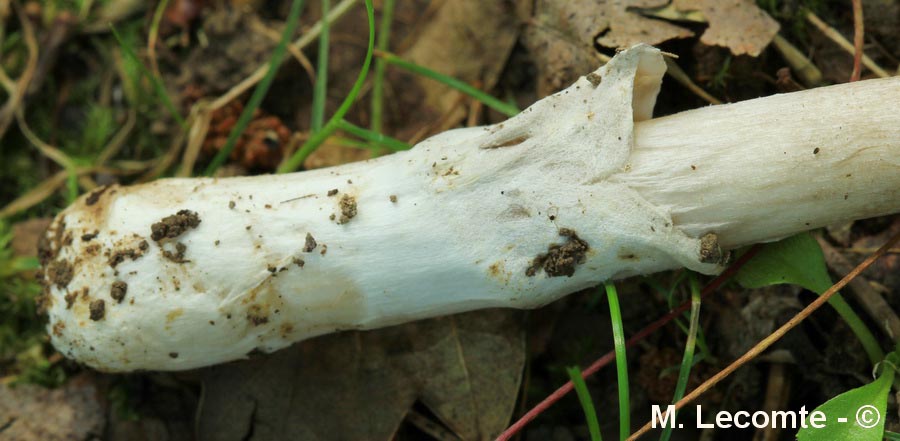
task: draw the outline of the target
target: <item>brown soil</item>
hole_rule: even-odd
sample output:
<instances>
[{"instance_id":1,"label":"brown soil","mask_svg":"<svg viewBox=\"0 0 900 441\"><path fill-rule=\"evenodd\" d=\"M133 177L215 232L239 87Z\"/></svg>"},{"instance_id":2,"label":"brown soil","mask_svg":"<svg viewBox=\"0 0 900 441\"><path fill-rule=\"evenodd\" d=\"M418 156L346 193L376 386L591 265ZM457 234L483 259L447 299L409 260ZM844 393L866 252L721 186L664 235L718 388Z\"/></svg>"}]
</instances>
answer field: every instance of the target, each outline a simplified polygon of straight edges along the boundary
<instances>
[{"instance_id":1,"label":"brown soil","mask_svg":"<svg viewBox=\"0 0 900 441\"><path fill-rule=\"evenodd\" d=\"M566 237L567 241L562 244L553 244L548 247L547 253L541 254L535 257L531 265L526 271L526 275L530 277L535 276L540 269L544 270L548 277L553 277L564 276L571 277L574 273L577 266L585 261L585 254L590 248L587 242L579 238L575 231L567 228L563 228L559 230L560 236Z\"/></svg>"},{"instance_id":2,"label":"brown soil","mask_svg":"<svg viewBox=\"0 0 900 441\"><path fill-rule=\"evenodd\" d=\"M176 238L188 230L195 228L199 225L201 221L197 213L189 210L180 210L174 215L168 216L151 225L151 239L158 242L162 240Z\"/></svg>"}]
</instances>

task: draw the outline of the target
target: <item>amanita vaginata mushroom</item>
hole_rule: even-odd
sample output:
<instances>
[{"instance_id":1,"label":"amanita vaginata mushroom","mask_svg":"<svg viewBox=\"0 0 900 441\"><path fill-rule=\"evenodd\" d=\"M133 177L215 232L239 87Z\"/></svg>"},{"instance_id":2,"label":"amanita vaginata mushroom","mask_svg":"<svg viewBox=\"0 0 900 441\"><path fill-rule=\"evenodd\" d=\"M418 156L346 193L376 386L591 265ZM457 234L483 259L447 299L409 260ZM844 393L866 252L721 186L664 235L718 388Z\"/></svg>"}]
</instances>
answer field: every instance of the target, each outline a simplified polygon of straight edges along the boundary
<instances>
[{"instance_id":1,"label":"amanita vaginata mushroom","mask_svg":"<svg viewBox=\"0 0 900 441\"><path fill-rule=\"evenodd\" d=\"M313 336L345 329L369 329L423 318L488 307L533 308L603 281L680 267L711 275L722 268L722 250L777 238L835 222L900 212L900 78L871 80L695 110L653 120L651 114L666 66L659 51L644 44L618 54L606 65L505 122L491 126L453 130L425 140L411 150L373 160L295 174L217 179L167 179L132 187L108 186L83 197L55 218L41 249L51 341L65 355L102 371L186 369L238 359L255 350L269 352Z\"/></svg>"}]
</instances>

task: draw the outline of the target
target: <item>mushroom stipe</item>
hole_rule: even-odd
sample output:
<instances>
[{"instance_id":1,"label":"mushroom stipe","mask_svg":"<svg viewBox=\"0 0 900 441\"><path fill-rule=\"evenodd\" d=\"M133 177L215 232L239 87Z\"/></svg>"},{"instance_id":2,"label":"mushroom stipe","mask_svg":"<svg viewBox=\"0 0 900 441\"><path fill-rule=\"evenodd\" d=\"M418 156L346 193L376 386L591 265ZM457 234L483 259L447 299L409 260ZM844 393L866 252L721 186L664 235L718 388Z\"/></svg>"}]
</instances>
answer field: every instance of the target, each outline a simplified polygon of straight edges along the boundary
<instances>
[{"instance_id":1,"label":"mushroom stipe","mask_svg":"<svg viewBox=\"0 0 900 441\"><path fill-rule=\"evenodd\" d=\"M681 267L711 275L721 270L730 249L834 223L900 212L900 78L864 81L689 111L659 119L650 119L666 66L659 50L641 44L616 55L608 64L501 124L448 131L421 142L411 150L368 161L286 175L227 178L166 179L142 185L105 187L81 198L58 215L40 243L50 339L62 354L102 371L181 370L244 358L249 352L271 352L312 336L348 329L370 329L424 318L489 307L533 308L604 281Z\"/></svg>"}]
</instances>

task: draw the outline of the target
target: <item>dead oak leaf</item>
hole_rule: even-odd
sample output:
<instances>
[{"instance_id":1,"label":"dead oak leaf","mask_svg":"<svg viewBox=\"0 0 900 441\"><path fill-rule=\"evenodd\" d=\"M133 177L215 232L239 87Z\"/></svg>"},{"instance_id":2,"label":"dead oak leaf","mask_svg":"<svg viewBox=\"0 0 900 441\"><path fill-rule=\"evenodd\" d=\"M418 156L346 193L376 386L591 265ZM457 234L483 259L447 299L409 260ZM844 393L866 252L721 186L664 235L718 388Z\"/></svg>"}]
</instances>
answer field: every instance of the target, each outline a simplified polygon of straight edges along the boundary
<instances>
[{"instance_id":1,"label":"dead oak leaf","mask_svg":"<svg viewBox=\"0 0 900 441\"><path fill-rule=\"evenodd\" d=\"M417 401L427 406L448 427L465 440L494 439L508 424L516 398L525 355L524 336L520 312L507 310L485 310L417 322L366 332L348 332L323 336L266 356L208 369L203 372L204 398L198 413L198 437L207 440L260 440L283 439L325 440L391 440L408 412Z\"/></svg>"},{"instance_id":2,"label":"dead oak leaf","mask_svg":"<svg viewBox=\"0 0 900 441\"><path fill-rule=\"evenodd\" d=\"M694 35L692 31L664 20L646 16L656 11L670 8L683 12L692 11L700 12L710 25L701 37L703 44L727 46L735 55L746 54L756 56L772 39L779 29L778 23L758 8L753 0L675 0L671 3L665 0L540 0L535 12L538 23L561 30L591 48L596 43L605 47L614 48L629 47L639 43L655 45L673 39L690 37Z\"/></svg>"},{"instance_id":3,"label":"dead oak leaf","mask_svg":"<svg viewBox=\"0 0 900 441\"><path fill-rule=\"evenodd\" d=\"M767 14L756 6L754 0L674 0L674 6L678 9L684 11L699 11L704 15L710 25L701 37L701 42L707 45L717 45L729 48L734 55L747 54L756 57L772 41L779 29L779 24Z\"/></svg>"},{"instance_id":4,"label":"dead oak leaf","mask_svg":"<svg viewBox=\"0 0 900 441\"><path fill-rule=\"evenodd\" d=\"M535 9L535 15L541 23L560 30L570 35L587 47L593 47L595 42L603 46L612 48L629 47L637 43L658 44L671 39L691 37L693 33L689 30L664 21L645 17L633 11L634 8L659 8L668 4L667 0L540 0Z\"/></svg>"}]
</instances>

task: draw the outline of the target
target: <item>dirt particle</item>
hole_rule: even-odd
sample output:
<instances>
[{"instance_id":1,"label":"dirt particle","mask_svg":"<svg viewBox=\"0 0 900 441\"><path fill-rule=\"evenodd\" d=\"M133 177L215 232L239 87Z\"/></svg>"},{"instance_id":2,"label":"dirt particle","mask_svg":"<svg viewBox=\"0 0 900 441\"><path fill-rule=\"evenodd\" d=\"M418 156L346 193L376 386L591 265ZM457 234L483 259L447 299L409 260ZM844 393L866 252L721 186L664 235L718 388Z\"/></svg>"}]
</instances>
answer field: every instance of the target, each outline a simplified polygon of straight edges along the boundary
<instances>
[{"instance_id":1,"label":"dirt particle","mask_svg":"<svg viewBox=\"0 0 900 441\"><path fill-rule=\"evenodd\" d=\"M62 260L56 260L50 264L47 270L47 274L48 280L59 288L65 288L71 281L74 276L73 266L68 261Z\"/></svg>"},{"instance_id":2,"label":"dirt particle","mask_svg":"<svg viewBox=\"0 0 900 441\"><path fill-rule=\"evenodd\" d=\"M104 186L94 191L85 199L85 203L87 206L91 206L97 203L104 192L110 188L109 186Z\"/></svg>"},{"instance_id":3,"label":"dirt particle","mask_svg":"<svg viewBox=\"0 0 900 441\"><path fill-rule=\"evenodd\" d=\"M180 242L175 244L175 252L170 251L164 249L162 253L163 257L175 263L179 263L180 264L190 262L190 260L186 260L184 257L187 249L186 245Z\"/></svg>"},{"instance_id":4,"label":"dirt particle","mask_svg":"<svg viewBox=\"0 0 900 441\"><path fill-rule=\"evenodd\" d=\"M596 73L597 72L593 72L585 76L585 78L596 88L601 84L602 80L602 76Z\"/></svg>"},{"instance_id":5,"label":"dirt particle","mask_svg":"<svg viewBox=\"0 0 900 441\"><path fill-rule=\"evenodd\" d=\"M267 315L263 313L262 308L258 305L252 305L248 308L247 319L248 321L255 326L258 326L263 324L268 323L269 319Z\"/></svg>"},{"instance_id":6,"label":"dirt particle","mask_svg":"<svg viewBox=\"0 0 900 441\"><path fill-rule=\"evenodd\" d=\"M93 301L89 304L90 318L93 321L98 321L103 319L105 315L105 303L103 299L98 299Z\"/></svg>"},{"instance_id":7,"label":"dirt particle","mask_svg":"<svg viewBox=\"0 0 900 441\"><path fill-rule=\"evenodd\" d=\"M618 254L617 256L620 260L633 261L639 261L640 259L635 253L622 249L620 249Z\"/></svg>"},{"instance_id":8,"label":"dirt particle","mask_svg":"<svg viewBox=\"0 0 900 441\"><path fill-rule=\"evenodd\" d=\"M170 358L175 359L177 359L179 355L177 352L171 352L168 354Z\"/></svg>"},{"instance_id":9,"label":"dirt particle","mask_svg":"<svg viewBox=\"0 0 900 441\"><path fill-rule=\"evenodd\" d=\"M228 206L229 209L234 209L236 205L237 204L233 201L229 201Z\"/></svg>"},{"instance_id":10,"label":"dirt particle","mask_svg":"<svg viewBox=\"0 0 900 441\"><path fill-rule=\"evenodd\" d=\"M264 208L268 209L272 209L272 205L270 204L266 204L265 203Z\"/></svg>"},{"instance_id":11,"label":"dirt particle","mask_svg":"<svg viewBox=\"0 0 900 441\"><path fill-rule=\"evenodd\" d=\"M74 303L77 298L78 292L67 292L69 293L65 294L64 299L66 303L66 309L71 309Z\"/></svg>"},{"instance_id":12,"label":"dirt particle","mask_svg":"<svg viewBox=\"0 0 900 441\"><path fill-rule=\"evenodd\" d=\"M395 195L391 195L390 194L389 199L392 203L397 203L397 196Z\"/></svg>"},{"instance_id":13,"label":"dirt particle","mask_svg":"<svg viewBox=\"0 0 900 441\"><path fill-rule=\"evenodd\" d=\"M326 255L328 248L329 247L325 244L322 245L322 249L320 252L321 255L324 256Z\"/></svg>"},{"instance_id":14,"label":"dirt particle","mask_svg":"<svg viewBox=\"0 0 900 441\"><path fill-rule=\"evenodd\" d=\"M332 189L327 192L327 196L329 197L334 196L338 194L338 189Z\"/></svg>"},{"instance_id":15,"label":"dirt particle","mask_svg":"<svg viewBox=\"0 0 900 441\"><path fill-rule=\"evenodd\" d=\"M691 165L691 169L693 170L697 170L697 169L696 165Z\"/></svg>"},{"instance_id":16,"label":"dirt particle","mask_svg":"<svg viewBox=\"0 0 900 441\"><path fill-rule=\"evenodd\" d=\"M307 233L306 235L304 248L303 249L304 252L311 252L316 248L317 244L316 240L313 237L310 233Z\"/></svg>"},{"instance_id":17,"label":"dirt particle","mask_svg":"<svg viewBox=\"0 0 900 441\"><path fill-rule=\"evenodd\" d=\"M566 276L571 277L574 273L577 265L584 263L586 257L586 253L590 248L588 243L578 237L575 231L567 228L563 228L559 230L559 235L567 238L566 242L562 244L551 244L546 253L540 254L534 258L530 267L526 269L526 275L530 277L535 276L539 270L543 269L548 277Z\"/></svg>"},{"instance_id":18,"label":"dirt particle","mask_svg":"<svg viewBox=\"0 0 900 441\"><path fill-rule=\"evenodd\" d=\"M138 245L137 250L131 249L118 250L110 254L108 258L108 263L110 267L115 268L127 258L129 258L133 261L143 256L143 253L149 249L149 244L146 240L142 240Z\"/></svg>"},{"instance_id":19,"label":"dirt particle","mask_svg":"<svg viewBox=\"0 0 900 441\"><path fill-rule=\"evenodd\" d=\"M303 268L305 264L305 262L302 258L298 257L294 257L292 262L301 268Z\"/></svg>"},{"instance_id":20,"label":"dirt particle","mask_svg":"<svg viewBox=\"0 0 900 441\"><path fill-rule=\"evenodd\" d=\"M719 246L716 233L708 233L700 238L700 262L705 263L720 263L723 258L723 252Z\"/></svg>"},{"instance_id":21,"label":"dirt particle","mask_svg":"<svg viewBox=\"0 0 900 441\"><path fill-rule=\"evenodd\" d=\"M117 301L117 303L121 303L126 295L128 286L126 282L120 281L115 281L112 285L110 294L111 298Z\"/></svg>"},{"instance_id":22,"label":"dirt particle","mask_svg":"<svg viewBox=\"0 0 900 441\"><path fill-rule=\"evenodd\" d=\"M342 196L339 204L341 212L340 218L338 222L340 224L344 224L357 215L358 209L356 199L352 196L346 194Z\"/></svg>"},{"instance_id":23,"label":"dirt particle","mask_svg":"<svg viewBox=\"0 0 900 441\"><path fill-rule=\"evenodd\" d=\"M179 236L189 229L195 228L199 225L201 221L197 213L189 210L180 210L174 215L168 216L151 225L151 239L158 242L162 240L175 238Z\"/></svg>"},{"instance_id":24,"label":"dirt particle","mask_svg":"<svg viewBox=\"0 0 900 441\"><path fill-rule=\"evenodd\" d=\"M62 330L65 329L65 324L62 322L56 322L52 327L52 332L54 336L61 337L63 336Z\"/></svg>"},{"instance_id":25,"label":"dirt particle","mask_svg":"<svg viewBox=\"0 0 900 441\"><path fill-rule=\"evenodd\" d=\"M820 148L816 147L813 151L814 156L815 155L819 153L820 152Z\"/></svg>"},{"instance_id":26,"label":"dirt particle","mask_svg":"<svg viewBox=\"0 0 900 441\"><path fill-rule=\"evenodd\" d=\"M87 242L92 240L98 236L100 230L96 230L92 233L87 233L82 235L80 239L84 242Z\"/></svg>"},{"instance_id":27,"label":"dirt particle","mask_svg":"<svg viewBox=\"0 0 900 441\"><path fill-rule=\"evenodd\" d=\"M273 274L277 272L278 270L277 266L269 264L268 266L267 264L267 270L271 273Z\"/></svg>"},{"instance_id":28,"label":"dirt particle","mask_svg":"<svg viewBox=\"0 0 900 441\"><path fill-rule=\"evenodd\" d=\"M218 246L220 244L220 240L215 240L214 243L215 246Z\"/></svg>"},{"instance_id":29,"label":"dirt particle","mask_svg":"<svg viewBox=\"0 0 900 441\"><path fill-rule=\"evenodd\" d=\"M332 213L329 217L330 220L334 221L336 219L336 215Z\"/></svg>"}]
</instances>

